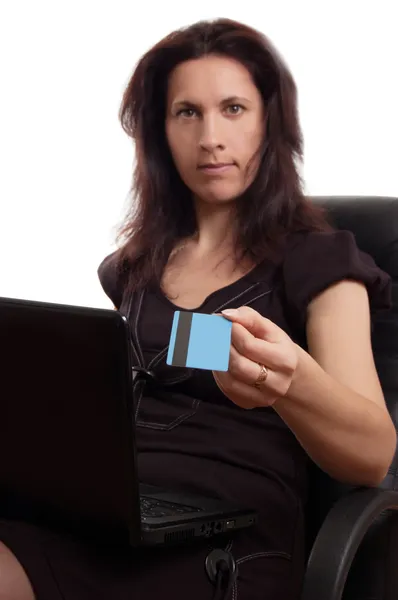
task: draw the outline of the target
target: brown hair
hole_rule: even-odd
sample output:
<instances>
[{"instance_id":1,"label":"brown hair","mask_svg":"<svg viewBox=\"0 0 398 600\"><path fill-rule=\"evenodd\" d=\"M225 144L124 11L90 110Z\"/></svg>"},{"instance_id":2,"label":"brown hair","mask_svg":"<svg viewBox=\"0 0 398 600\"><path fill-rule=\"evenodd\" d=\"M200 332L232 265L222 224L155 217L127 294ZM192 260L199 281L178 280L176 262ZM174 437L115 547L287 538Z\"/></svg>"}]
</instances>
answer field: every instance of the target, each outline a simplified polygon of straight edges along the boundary
<instances>
[{"instance_id":1,"label":"brown hair","mask_svg":"<svg viewBox=\"0 0 398 600\"><path fill-rule=\"evenodd\" d=\"M260 163L255 179L237 201L239 224L237 246L256 263L267 258L275 258L279 247L289 232L300 230L330 230L322 210L312 204L304 197L297 163L302 159L302 136L297 113L296 85L289 70L268 39L262 34L246 25L227 19L218 19L213 21L201 21L191 26L174 31L149 50L139 61L125 91L120 111L120 119L123 130L135 141L136 159L132 190L134 199L118 236L125 239L117 254L120 266L129 273L129 282L133 288L141 287L152 280L159 282L170 252L179 240L195 233L196 223L191 193L182 181L175 167L169 150L165 132L166 100L169 73L181 62L211 54L231 57L243 64L249 71L262 96L267 113L266 133L260 152Z\"/></svg>"}]
</instances>

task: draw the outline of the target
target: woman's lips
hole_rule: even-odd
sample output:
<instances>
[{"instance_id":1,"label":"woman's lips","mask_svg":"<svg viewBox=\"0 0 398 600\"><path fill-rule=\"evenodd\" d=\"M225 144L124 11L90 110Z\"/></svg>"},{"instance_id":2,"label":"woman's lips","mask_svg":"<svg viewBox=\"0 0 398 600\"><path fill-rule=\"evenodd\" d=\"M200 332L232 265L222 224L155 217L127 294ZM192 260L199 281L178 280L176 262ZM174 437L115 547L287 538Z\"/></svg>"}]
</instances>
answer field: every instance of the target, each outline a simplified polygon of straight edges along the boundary
<instances>
[{"instance_id":1,"label":"woman's lips","mask_svg":"<svg viewBox=\"0 0 398 600\"><path fill-rule=\"evenodd\" d=\"M218 164L210 164L200 165L199 170L207 174L218 174L223 173L231 169L231 168L235 166L233 163L222 163Z\"/></svg>"}]
</instances>

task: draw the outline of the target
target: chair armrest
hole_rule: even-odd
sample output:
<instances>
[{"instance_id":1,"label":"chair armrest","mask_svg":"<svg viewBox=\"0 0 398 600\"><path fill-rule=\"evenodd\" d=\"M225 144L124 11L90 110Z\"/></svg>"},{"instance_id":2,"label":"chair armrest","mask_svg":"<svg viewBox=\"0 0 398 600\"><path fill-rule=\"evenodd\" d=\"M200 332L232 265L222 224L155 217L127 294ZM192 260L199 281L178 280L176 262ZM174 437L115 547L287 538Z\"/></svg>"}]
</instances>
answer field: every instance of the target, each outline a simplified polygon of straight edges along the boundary
<instances>
[{"instance_id":1,"label":"chair armrest","mask_svg":"<svg viewBox=\"0 0 398 600\"><path fill-rule=\"evenodd\" d=\"M351 492L337 502L329 512L317 536L308 561L301 600L341 600L347 577L357 550L370 526L381 513L388 509L398 510L398 491L393 491L369 488L360 488Z\"/></svg>"}]
</instances>

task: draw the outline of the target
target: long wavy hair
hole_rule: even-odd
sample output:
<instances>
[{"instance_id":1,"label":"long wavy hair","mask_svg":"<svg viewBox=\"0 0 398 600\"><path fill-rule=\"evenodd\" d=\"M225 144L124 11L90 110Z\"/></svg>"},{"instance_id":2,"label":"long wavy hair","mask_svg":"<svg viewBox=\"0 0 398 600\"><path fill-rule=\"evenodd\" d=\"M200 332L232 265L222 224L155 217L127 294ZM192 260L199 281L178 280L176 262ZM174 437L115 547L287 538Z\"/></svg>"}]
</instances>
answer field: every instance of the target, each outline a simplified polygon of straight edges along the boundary
<instances>
[{"instance_id":1,"label":"long wavy hair","mask_svg":"<svg viewBox=\"0 0 398 600\"><path fill-rule=\"evenodd\" d=\"M288 68L267 37L247 25L228 19L219 19L211 21L203 21L172 32L154 46L139 60L124 93L119 116L122 127L135 143L135 165L131 193L131 206L119 230L118 239L123 241L117 253L117 264L128 276L129 287L137 289L152 281L160 282L164 268L174 246L182 239L196 233L196 221L191 192L181 179L173 162L165 131L167 86L170 73L179 63L213 54L234 58L246 67L262 96L267 116L267 124L263 142L259 152L259 165L255 178L241 196L236 198L238 224L236 246L240 252L240 257L249 257L256 264L265 259L275 260L282 244L290 232L301 230L314 230L323 231L331 229L321 208L312 204L303 194L299 168L302 157L302 135L298 117L296 85Z\"/></svg>"}]
</instances>

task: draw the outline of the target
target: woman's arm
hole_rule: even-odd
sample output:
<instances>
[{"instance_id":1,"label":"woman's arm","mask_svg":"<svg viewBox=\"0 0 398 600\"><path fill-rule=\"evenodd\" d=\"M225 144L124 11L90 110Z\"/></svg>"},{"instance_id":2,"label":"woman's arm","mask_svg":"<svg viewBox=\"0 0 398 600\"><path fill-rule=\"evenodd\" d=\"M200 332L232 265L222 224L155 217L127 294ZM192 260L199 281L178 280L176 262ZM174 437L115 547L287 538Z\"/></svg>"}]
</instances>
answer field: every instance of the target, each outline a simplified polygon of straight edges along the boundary
<instances>
[{"instance_id":1,"label":"woman's arm","mask_svg":"<svg viewBox=\"0 0 398 600\"><path fill-rule=\"evenodd\" d=\"M293 431L314 462L336 479L358 485L378 485L385 475L391 463L396 447L396 432L386 407L374 362L371 344L369 303L366 289L362 284L352 281L343 281L329 288L313 300L308 309L307 334L309 354L297 347L299 358L288 393L273 404L274 408Z\"/></svg>"},{"instance_id":2,"label":"woman's arm","mask_svg":"<svg viewBox=\"0 0 398 600\"><path fill-rule=\"evenodd\" d=\"M308 307L307 329L308 353L298 346L276 325L248 307L243 307L235 311L222 311L233 323L229 373L215 373L215 379L222 391L235 403L246 408L272 406L291 429L314 462L336 479L355 485L377 486L385 476L393 458L396 446L396 432L386 406L374 363L371 344L369 300L365 285L352 281L344 280L328 288L314 299ZM259 373L259 362L268 368L267 380L257 390L253 385Z\"/></svg>"}]
</instances>

